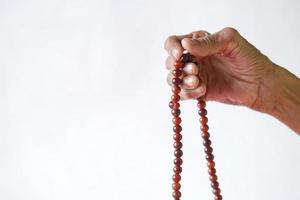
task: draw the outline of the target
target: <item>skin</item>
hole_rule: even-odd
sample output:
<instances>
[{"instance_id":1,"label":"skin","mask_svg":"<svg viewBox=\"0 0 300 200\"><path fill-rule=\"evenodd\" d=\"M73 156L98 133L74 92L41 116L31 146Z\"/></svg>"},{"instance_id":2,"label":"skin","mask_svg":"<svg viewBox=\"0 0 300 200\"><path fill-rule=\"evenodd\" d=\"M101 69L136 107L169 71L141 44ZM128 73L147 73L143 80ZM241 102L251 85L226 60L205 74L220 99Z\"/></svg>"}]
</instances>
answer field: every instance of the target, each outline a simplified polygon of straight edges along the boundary
<instances>
[{"instance_id":1,"label":"skin","mask_svg":"<svg viewBox=\"0 0 300 200\"><path fill-rule=\"evenodd\" d=\"M180 58L184 50L186 50L195 56L194 62L198 64L190 64L185 69L182 77L183 81L180 95L182 100L195 99L201 97L209 101L214 101L236 105L242 105L254 110L274 116L300 135L300 79L287 70L274 63L257 49L238 33L238 31L232 28L225 28L211 35L205 31L197 31L186 35L178 36L173 35L167 38L165 42L165 48L169 55L166 61L166 67L171 72L175 60ZM171 85L172 75L170 72L167 79L170 86Z\"/></svg>"}]
</instances>

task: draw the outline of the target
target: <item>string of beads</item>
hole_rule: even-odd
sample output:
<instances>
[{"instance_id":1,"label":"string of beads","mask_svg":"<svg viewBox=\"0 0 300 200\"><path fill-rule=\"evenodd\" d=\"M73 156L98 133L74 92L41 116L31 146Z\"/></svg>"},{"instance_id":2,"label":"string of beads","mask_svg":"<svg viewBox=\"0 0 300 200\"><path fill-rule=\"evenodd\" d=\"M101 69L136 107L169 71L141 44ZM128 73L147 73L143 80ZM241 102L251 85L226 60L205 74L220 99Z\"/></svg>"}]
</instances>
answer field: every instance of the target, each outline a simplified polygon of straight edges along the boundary
<instances>
[{"instance_id":1,"label":"string of beads","mask_svg":"<svg viewBox=\"0 0 300 200\"><path fill-rule=\"evenodd\" d=\"M172 178L173 182L172 186L173 192L172 197L173 195L174 200L180 200L181 196L182 196L180 190L181 186L180 182L181 180L182 164L183 162L182 157L183 153L182 148L182 137L181 130L182 132L180 113L180 94L179 96L181 90L180 85L182 82L183 69L186 63L192 62L193 56L188 53L184 53L179 60L174 61L174 68L172 72L173 76L172 83L172 93L171 100L169 106L172 110L171 112L173 116L172 121L174 125L173 128L174 136L173 134L174 144L174 155L175 157L174 162L174 166L173 170L174 174ZM202 98L198 98L197 107L198 105L198 113L200 117L200 122L201 126L200 128L201 132L201 136L203 139L204 151L206 155L207 164L209 176L210 181L215 200L222 200L221 192L219 186L218 179L216 173L214 158L213 153L213 149L211 146L210 134L208 133L209 128L207 124L208 120L207 116L206 103Z\"/></svg>"}]
</instances>

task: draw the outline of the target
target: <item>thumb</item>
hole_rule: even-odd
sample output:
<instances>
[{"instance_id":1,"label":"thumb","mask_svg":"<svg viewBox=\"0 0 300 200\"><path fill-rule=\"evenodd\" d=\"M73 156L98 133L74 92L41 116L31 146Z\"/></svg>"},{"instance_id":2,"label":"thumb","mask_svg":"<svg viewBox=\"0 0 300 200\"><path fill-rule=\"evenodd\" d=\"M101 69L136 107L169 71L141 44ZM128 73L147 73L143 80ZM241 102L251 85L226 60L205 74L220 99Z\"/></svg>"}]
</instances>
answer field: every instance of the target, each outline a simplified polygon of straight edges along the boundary
<instances>
[{"instance_id":1,"label":"thumb","mask_svg":"<svg viewBox=\"0 0 300 200\"><path fill-rule=\"evenodd\" d=\"M219 53L227 55L229 53L236 47L238 43L237 40L239 38L239 34L235 29L231 28L226 28L214 34L199 38L185 38L181 41L182 43L183 48L185 49L193 55L199 57L203 57L215 54L219 54Z\"/></svg>"}]
</instances>

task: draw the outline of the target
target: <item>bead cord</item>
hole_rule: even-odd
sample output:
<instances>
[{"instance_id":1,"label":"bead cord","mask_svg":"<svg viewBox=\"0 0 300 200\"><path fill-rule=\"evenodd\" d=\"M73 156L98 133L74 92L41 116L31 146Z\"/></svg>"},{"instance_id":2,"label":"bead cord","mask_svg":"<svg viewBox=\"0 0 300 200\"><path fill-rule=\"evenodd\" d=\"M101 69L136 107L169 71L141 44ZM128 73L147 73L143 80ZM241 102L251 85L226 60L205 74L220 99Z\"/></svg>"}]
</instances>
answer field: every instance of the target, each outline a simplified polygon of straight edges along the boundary
<instances>
[{"instance_id":1,"label":"bead cord","mask_svg":"<svg viewBox=\"0 0 300 200\"><path fill-rule=\"evenodd\" d=\"M181 149L183 144L181 143L182 137L181 130L182 132L180 113L180 94L179 96L181 90L180 85L182 81L183 68L187 63L192 62L194 57L188 53L184 53L180 59L176 60L173 64L174 68L172 72L173 76L172 83L172 93L171 100L169 104L173 117L172 121L174 126L173 127L173 133L174 145L173 143L174 151L174 159L173 178L172 176L173 182L172 187L173 191L172 195L175 200L180 200L181 196L182 196L180 190L181 186L180 182L181 178L182 166L183 161L182 158L183 152ZM201 125L200 129L201 131L201 136L203 139L204 151L206 155L207 164L209 176L210 181L215 200L222 200L221 192L219 186L218 179L216 173L214 158L213 153L213 149L211 146L210 134L208 133L209 128L207 124L208 120L207 116L206 103L204 99L198 97L198 101L197 105L199 110L198 111L200 118L199 120Z\"/></svg>"}]
</instances>

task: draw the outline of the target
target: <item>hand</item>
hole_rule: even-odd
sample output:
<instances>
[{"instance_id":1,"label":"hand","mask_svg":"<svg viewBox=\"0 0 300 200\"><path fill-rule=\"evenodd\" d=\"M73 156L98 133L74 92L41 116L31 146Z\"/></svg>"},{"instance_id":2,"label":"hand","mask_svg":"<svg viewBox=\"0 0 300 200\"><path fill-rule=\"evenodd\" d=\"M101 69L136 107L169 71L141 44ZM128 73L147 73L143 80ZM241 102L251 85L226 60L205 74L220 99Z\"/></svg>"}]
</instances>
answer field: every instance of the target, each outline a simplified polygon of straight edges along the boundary
<instances>
[{"instance_id":1,"label":"hand","mask_svg":"<svg viewBox=\"0 0 300 200\"><path fill-rule=\"evenodd\" d=\"M264 112L271 112L273 108L273 103L272 94L267 87L269 79L272 79L276 66L264 55L239 34L234 28L226 28L211 35L204 31L193 32L187 35L179 36L170 36L165 43L165 48L168 52L169 56L166 61L167 69L172 70L174 61L180 57L185 49L195 56L196 65L188 64L184 69L181 97L183 99L194 99L203 96L207 100L212 100L220 102L238 105L242 105ZM172 76L170 72L168 76L168 83L171 85Z\"/></svg>"}]
</instances>

